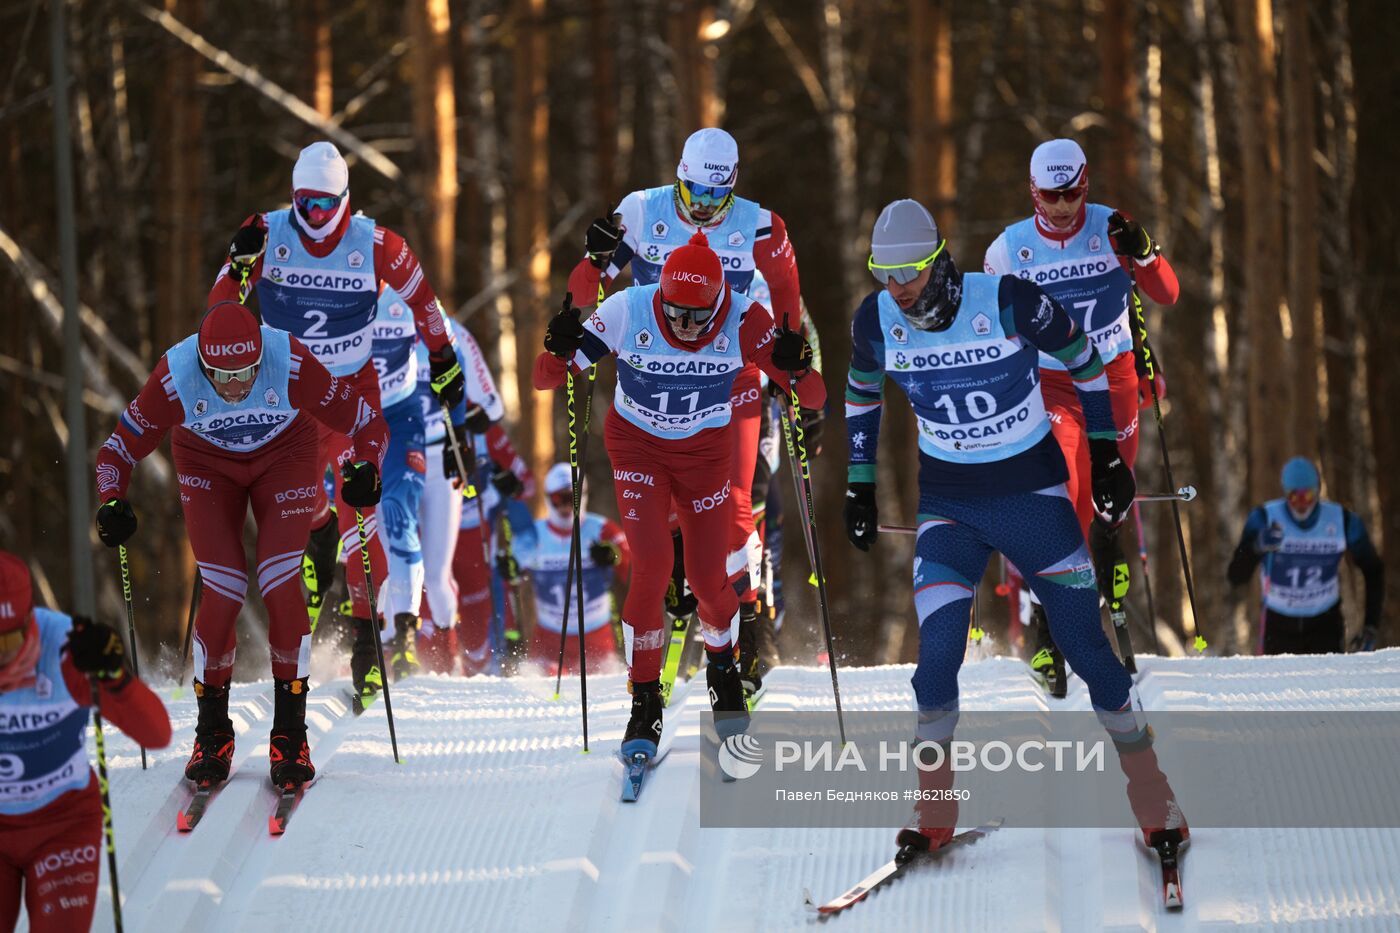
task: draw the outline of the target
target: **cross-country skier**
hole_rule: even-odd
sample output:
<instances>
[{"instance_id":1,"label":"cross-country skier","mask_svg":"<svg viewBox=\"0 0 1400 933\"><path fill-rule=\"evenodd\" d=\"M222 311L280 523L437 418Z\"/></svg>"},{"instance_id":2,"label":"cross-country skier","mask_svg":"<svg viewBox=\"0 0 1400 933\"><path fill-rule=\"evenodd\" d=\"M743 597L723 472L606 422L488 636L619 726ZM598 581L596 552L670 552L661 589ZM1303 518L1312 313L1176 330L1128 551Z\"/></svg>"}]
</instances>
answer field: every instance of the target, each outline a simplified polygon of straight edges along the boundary
<instances>
[{"instance_id":1,"label":"cross-country skier","mask_svg":"<svg viewBox=\"0 0 1400 933\"><path fill-rule=\"evenodd\" d=\"M125 497L132 470L174 428L172 446L186 526L202 580L203 594L195 624L194 677L199 710L194 749L185 773L193 782L225 780L234 751L234 733L228 714L228 688L235 660L237 616L244 603L248 580L241 530L250 504L257 527L257 582L266 606L275 703L269 754L273 784L305 783L315 775L306 740L305 715L311 640L308 615L298 582L302 554L322 476L317 427L349 437L352 446L341 493L351 509L373 507L381 495L380 466L389 440L385 420L352 383L333 377L296 337L258 322L237 302L225 300L207 313L198 331L168 349L97 455L98 535L109 548L124 544L137 530L137 517Z\"/></svg>"},{"instance_id":2,"label":"cross-country skier","mask_svg":"<svg viewBox=\"0 0 1400 933\"><path fill-rule=\"evenodd\" d=\"M1335 502L1320 499L1320 476L1312 461L1299 456L1287 461L1280 476L1284 495L1251 510L1226 574L1234 586L1246 585L1256 566L1260 566L1263 612L1262 646L1264 655L1340 652L1345 645L1339 570L1343 556L1349 555L1365 578L1365 605L1362 631L1352 639L1351 649L1369 651L1376 647L1384 589L1384 566L1361 518Z\"/></svg>"},{"instance_id":3,"label":"cross-country skier","mask_svg":"<svg viewBox=\"0 0 1400 933\"><path fill-rule=\"evenodd\" d=\"M1038 284L1060 304L1093 343L1106 369L1120 453L1130 469L1134 467L1139 443L1139 408L1152 400L1145 375L1139 376L1134 349L1135 328L1131 313L1133 280L1157 304L1174 305L1180 292L1175 272L1142 225L1122 212L1087 200L1089 182L1086 156L1075 140L1060 138L1040 144L1031 155L1029 185L1034 214L1006 228L985 252L984 271L994 275L1013 275ZM1102 521L1092 522L1091 464L1087 432L1070 375L1063 363L1049 353L1040 353L1040 380L1052 431L1061 448L1069 471L1067 489L1089 542L1104 600L1113 603L1115 571L1125 585L1128 567L1114 530ZM1063 658L1057 655L1044 621L1044 608L1032 600L1038 648L1031 665L1047 679L1054 695L1064 696ZM1159 373L1158 392L1166 391Z\"/></svg>"},{"instance_id":4,"label":"cross-country skier","mask_svg":"<svg viewBox=\"0 0 1400 933\"><path fill-rule=\"evenodd\" d=\"M171 724L161 700L128 670L121 636L107 625L33 605L29 570L20 557L0 550L0 709L5 725L0 731L0 756L6 764L0 775L0 930L14 931L22 902L27 910L30 931L60 933L90 929L97 899L103 814L98 780L88 762L85 737L95 682L102 715L144 748L164 748L171 740Z\"/></svg>"},{"instance_id":5,"label":"cross-country skier","mask_svg":"<svg viewBox=\"0 0 1400 933\"><path fill-rule=\"evenodd\" d=\"M292 207L251 215L237 232L207 302L210 307L223 300L241 300L256 290L263 323L296 336L334 376L354 386L372 407L379 408L378 379L371 359L372 331L381 283L395 290L412 313L415 326L431 354L431 384L441 403L453 407L464 397L464 381L440 307L417 259L401 236L350 209L348 167L334 144L322 141L302 149L292 173ZM357 528L351 508L332 509L318 483L312 527L327 536L330 521L338 524L352 601L356 632L351 667L356 691L375 692L381 683L373 640L378 629L367 596ZM344 461L350 444L343 435L319 427L320 463L334 465ZM377 533L377 520L372 510L365 516L374 578L383 580L387 563Z\"/></svg>"},{"instance_id":6,"label":"cross-country skier","mask_svg":"<svg viewBox=\"0 0 1400 933\"><path fill-rule=\"evenodd\" d=\"M959 273L931 215L916 200L898 200L885 207L873 228L869 267L882 288L866 297L854 315L846 411L850 461L845 516L848 537L857 548L868 551L877 536L876 459L885 379L893 379L906 394L918 420L920 498L913 580L920 635L919 660L912 681L920 715L919 740L937 743L950 742L958 708L958 674L965 652L972 596L993 551L1001 551L1025 573L1045 607L1056 640L1089 687L1090 697L1118 750L1133 808L1149 846L1167 831L1186 837L1186 826L1156 759L1130 678L1115 656L1099 623L1093 567L1065 483L1068 470L1050 429L1037 377L1037 353L1049 353L1067 368L1088 425L1094 507L1118 524L1134 499L1134 478L1118 451L1104 368L1092 342L1051 296L1021 277ZM956 801L927 800L919 805L917 827L900 832L899 843L933 850L951 839L957 814ZM953 772L944 768L920 773L921 786L934 798L951 787Z\"/></svg>"},{"instance_id":7,"label":"cross-country skier","mask_svg":"<svg viewBox=\"0 0 1400 933\"><path fill-rule=\"evenodd\" d=\"M656 284L668 256L699 232L706 236L709 247L719 255L729 288L745 295L758 273L765 279L770 297L767 307L775 321L805 330L796 257L783 220L775 212L734 194L739 165L738 145L732 136L720 128L704 128L693 133L684 144L674 183L628 193L611 216L595 219L586 234L586 256L570 274L570 291L576 307L589 308L597 302L600 282L606 287L630 264L635 285ZM734 524L729 534L727 571L740 599L740 653L745 680L756 690L760 679L755 648L758 636L757 583L761 546L755 527L751 498L763 406L758 367L746 366L734 381L731 434L735 447L731 488ZM771 643L771 617L765 617L765 639Z\"/></svg>"},{"instance_id":8,"label":"cross-country skier","mask_svg":"<svg viewBox=\"0 0 1400 933\"><path fill-rule=\"evenodd\" d=\"M564 673L576 672L580 653L575 604L576 593L570 595L569 618L564 617L565 597L572 538L572 483L570 465L556 462L545 476L546 516L535 520L531 528L515 530L513 554L496 558L502 577L511 580L517 569L529 572L535 596L537 622L528 653L529 662L540 670L557 673L561 626L566 632ZM627 581L630 570L630 549L622 530L611 520L587 510L587 492L580 505L584 626L589 674L612 669L618 648L612 626L616 613L611 589L615 580Z\"/></svg>"},{"instance_id":9,"label":"cross-country skier","mask_svg":"<svg viewBox=\"0 0 1400 933\"><path fill-rule=\"evenodd\" d=\"M623 756L655 754L661 727L660 671L666 635L660 610L671 576L673 554L668 523L673 501L683 533L686 573L695 596L709 662L706 675L713 709L733 714L732 725L746 719L745 702L732 640L739 621L739 602L725 568L725 546L732 524L734 477L731 402L736 376L751 362L783 386L794 376L800 405L820 409L827 395L819 373L810 367L811 348L799 332L776 328L769 312L727 285L719 256L700 233L669 253L657 284L630 287L600 303L584 324L568 298L550 323L533 375L537 389L561 387L570 368L580 373L609 354L617 354L618 382L603 434L612 465L617 506L634 563L622 621L633 708L622 746Z\"/></svg>"}]
</instances>

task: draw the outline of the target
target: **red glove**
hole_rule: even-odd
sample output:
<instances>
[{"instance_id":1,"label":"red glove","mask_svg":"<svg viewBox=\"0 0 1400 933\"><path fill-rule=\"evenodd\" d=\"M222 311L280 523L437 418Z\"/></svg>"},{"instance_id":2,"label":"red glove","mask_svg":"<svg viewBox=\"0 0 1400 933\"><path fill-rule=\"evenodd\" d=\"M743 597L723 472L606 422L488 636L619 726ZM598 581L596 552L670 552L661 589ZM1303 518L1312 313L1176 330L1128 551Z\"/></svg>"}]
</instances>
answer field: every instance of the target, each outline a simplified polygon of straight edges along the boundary
<instances>
[{"instance_id":1,"label":"red glove","mask_svg":"<svg viewBox=\"0 0 1400 933\"><path fill-rule=\"evenodd\" d=\"M1138 402L1140 410L1152 407L1153 401L1151 383L1155 381L1158 400L1165 400L1167 396L1167 384L1164 376L1159 370L1152 381L1145 375L1138 376Z\"/></svg>"}]
</instances>

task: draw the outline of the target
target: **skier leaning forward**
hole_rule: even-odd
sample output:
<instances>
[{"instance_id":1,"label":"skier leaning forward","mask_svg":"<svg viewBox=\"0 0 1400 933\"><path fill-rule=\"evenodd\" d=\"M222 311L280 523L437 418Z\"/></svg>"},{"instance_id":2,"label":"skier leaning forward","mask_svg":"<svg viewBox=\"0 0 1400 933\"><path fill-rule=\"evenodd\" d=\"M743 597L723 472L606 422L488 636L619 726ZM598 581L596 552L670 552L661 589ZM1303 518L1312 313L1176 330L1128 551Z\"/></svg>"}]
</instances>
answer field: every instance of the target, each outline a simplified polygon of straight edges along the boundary
<instances>
[{"instance_id":1,"label":"skier leaning forward","mask_svg":"<svg viewBox=\"0 0 1400 933\"><path fill-rule=\"evenodd\" d=\"M726 554L733 509L731 394L735 377L752 362L782 386L794 375L799 404L818 409L826 399L820 374L810 367L812 349L798 332L776 329L768 311L727 285L719 258L699 232L667 258L658 284L631 287L604 300L583 325L570 302L552 319L533 373L537 389L561 387L570 363L577 374L611 353L618 356L618 385L603 435L612 464L619 515L635 562L623 613L623 630L633 708L622 746L623 756L655 753L661 730L660 672L666 635L660 612L673 564L668 521L673 501L684 536L685 565L695 594L708 657L707 678L713 708L736 726L748 719L732 643L738 623L738 596L727 583Z\"/></svg>"},{"instance_id":2,"label":"skier leaning forward","mask_svg":"<svg viewBox=\"0 0 1400 933\"><path fill-rule=\"evenodd\" d=\"M853 545L867 551L877 535L876 459L884 380L888 374L907 395L919 422L920 496L913 585L920 624L919 661L912 679L919 711L919 741L948 743L958 716L958 671L964 657L972 596L994 549L1020 567L1045 608L1056 643L1088 686L1094 707L1113 740L1128 783L1128 798L1149 847L1171 833L1184 842L1188 829L1157 759L1130 678L1113 653L1099 622L1097 590L1087 548L1065 485L1066 465L1045 416L1045 405L1037 380L1038 350L1064 362L1076 389L1089 434L1094 505L1118 524L1134 499L1134 479L1118 453L1104 367L1093 346L1056 301L1034 284L1012 276L959 273L929 212L913 200L898 200L885 207L874 227L869 268L884 288L868 296L855 313L846 409L850 460L845 519ZM946 844L955 830L957 803L931 799L952 787L953 773L948 766L919 774L925 800L916 807L917 827L900 832L898 843L932 850Z\"/></svg>"},{"instance_id":3,"label":"skier leaning forward","mask_svg":"<svg viewBox=\"0 0 1400 933\"><path fill-rule=\"evenodd\" d=\"M136 530L136 517L125 497L132 470L175 427L172 446L185 522L205 590L194 626L195 689L199 710L194 749L184 773L193 782L226 780L234 752L234 732L227 708L236 647L235 623L249 585L241 532L250 503L257 526L257 582L269 615L268 633L275 701L269 753L272 781L278 785L307 783L315 776L304 728L311 640L308 613L298 585L302 554L321 480L317 428L348 435L353 449L342 486L342 498L353 508L368 508L380 501L380 471L388 440L387 423L351 383L331 375L296 337L257 322L246 308L229 300L208 311L198 331L167 350L98 453L96 466L99 537L111 548L125 543Z\"/></svg>"}]
</instances>

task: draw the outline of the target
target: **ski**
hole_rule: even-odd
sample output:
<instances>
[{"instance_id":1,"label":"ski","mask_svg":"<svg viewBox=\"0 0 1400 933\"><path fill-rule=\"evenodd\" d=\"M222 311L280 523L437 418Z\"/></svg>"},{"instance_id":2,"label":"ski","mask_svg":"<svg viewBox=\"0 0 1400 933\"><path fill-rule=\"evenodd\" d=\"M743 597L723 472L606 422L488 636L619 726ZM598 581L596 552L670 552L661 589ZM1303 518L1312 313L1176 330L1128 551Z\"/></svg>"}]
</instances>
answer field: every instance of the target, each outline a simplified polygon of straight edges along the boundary
<instances>
[{"instance_id":1,"label":"ski","mask_svg":"<svg viewBox=\"0 0 1400 933\"><path fill-rule=\"evenodd\" d=\"M194 794L186 809L177 813L177 830L182 833L188 833L192 831L201 819L212 798L217 792L222 782L207 780L196 783Z\"/></svg>"},{"instance_id":2,"label":"ski","mask_svg":"<svg viewBox=\"0 0 1400 933\"><path fill-rule=\"evenodd\" d=\"M652 764L653 758L641 752L633 754L629 759L624 760L625 771L621 797L622 802L636 802L640 794L643 784Z\"/></svg>"},{"instance_id":3,"label":"ski","mask_svg":"<svg viewBox=\"0 0 1400 933\"><path fill-rule=\"evenodd\" d=\"M1180 868L1180 856L1186 847L1174 839L1168 839L1157 844L1154 849L1159 861L1161 880L1162 901L1165 909L1174 911L1181 910L1184 904L1184 899Z\"/></svg>"},{"instance_id":4,"label":"ski","mask_svg":"<svg viewBox=\"0 0 1400 933\"><path fill-rule=\"evenodd\" d=\"M305 785L297 783L288 783L280 786L278 799L274 813L269 817L268 826L269 834L275 836L283 834L292 813L304 793Z\"/></svg>"},{"instance_id":5,"label":"ski","mask_svg":"<svg viewBox=\"0 0 1400 933\"><path fill-rule=\"evenodd\" d=\"M677 732L679 710L683 707L693 681L684 681L672 697L677 700L675 708L678 712L671 720L663 725L662 735L658 744L656 754L651 756L641 753L635 753L628 758L619 753L624 769L620 800L623 802L637 802L649 772L663 762L673 746Z\"/></svg>"},{"instance_id":6,"label":"ski","mask_svg":"<svg viewBox=\"0 0 1400 933\"><path fill-rule=\"evenodd\" d=\"M848 890L832 900L820 905L814 903L809 892L804 892L805 907L825 916L837 913L864 899L871 891L897 877L908 867L919 862L937 860L952 848L973 843L999 828L1003 822L1002 818L997 818L975 828L954 835L947 844L932 852L922 852L910 846L901 847L895 857Z\"/></svg>"},{"instance_id":7,"label":"ski","mask_svg":"<svg viewBox=\"0 0 1400 933\"><path fill-rule=\"evenodd\" d=\"M661 690L663 707L669 707L672 691L676 681L690 626L691 614L671 619L670 639L665 652L661 680Z\"/></svg>"}]
</instances>

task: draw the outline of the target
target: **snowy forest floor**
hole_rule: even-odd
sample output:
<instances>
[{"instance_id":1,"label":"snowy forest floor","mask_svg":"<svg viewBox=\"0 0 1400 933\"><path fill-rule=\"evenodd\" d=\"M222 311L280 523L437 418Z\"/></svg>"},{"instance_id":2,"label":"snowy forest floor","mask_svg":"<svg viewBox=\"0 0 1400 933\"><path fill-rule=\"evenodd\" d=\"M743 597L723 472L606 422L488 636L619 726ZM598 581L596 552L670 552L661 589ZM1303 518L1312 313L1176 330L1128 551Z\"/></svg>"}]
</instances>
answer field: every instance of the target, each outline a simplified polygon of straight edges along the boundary
<instances>
[{"instance_id":1,"label":"snowy forest floor","mask_svg":"<svg viewBox=\"0 0 1400 933\"><path fill-rule=\"evenodd\" d=\"M820 900L834 896L892 855L894 829L702 830L699 826L699 713L705 706L703 688L678 687L680 738L635 805L618 802L621 766L614 756L630 709L621 676L589 679L591 755L581 754L577 682L554 702L552 680L430 677L407 680L392 691L402 765L392 761L382 702L358 719L348 714L344 680L317 685L307 704L312 756L320 772L282 838L269 837L266 826L275 798L267 777L267 736L272 714L270 683L236 685L230 705L239 739L234 774L192 835L175 832L176 814L189 798L180 774L192 740L196 704L163 688L176 732L172 747L152 753L145 773L133 743L109 730L108 745L127 930L250 931L285 927L302 931L489 930L804 930L826 925L852 930L923 929L1018 930L1395 929L1400 926L1400 830L1196 830L1184 867L1187 906L1179 916L1161 910L1154 866L1126 830L1007 829L915 871L838 917L822 922L803 909L804 887ZM1400 709L1400 648L1367 655L1273 658L1139 659L1138 687L1147 710ZM1019 660L999 658L965 664L961 674L962 709L1046 709L1048 702ZM908 709L910 666L843 670L840 681L846 709ZM773 673L764 710L830 708L830 683L825 668L785 668ZM104 864L95 929L111 929L109 890ZM1084 684L1076 678L1060 708L1089 710Z\"/></svg>"}]
</instances>

